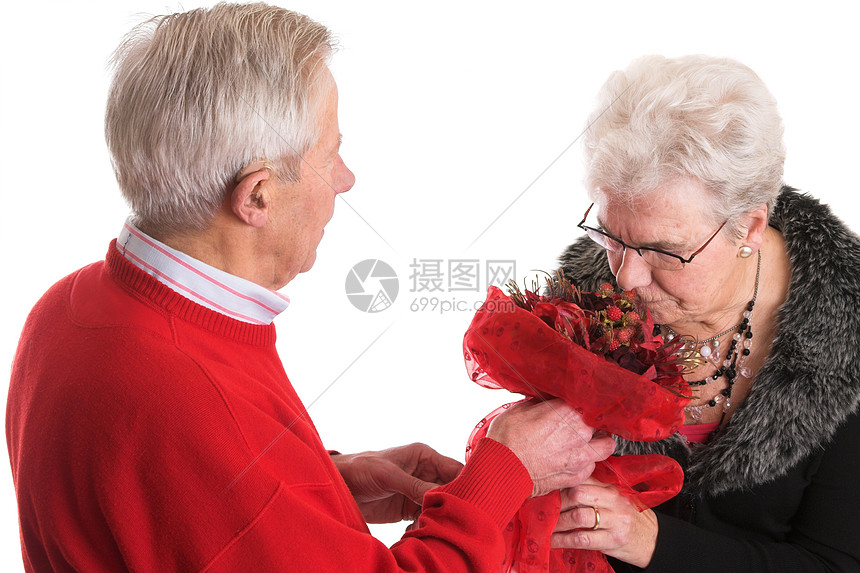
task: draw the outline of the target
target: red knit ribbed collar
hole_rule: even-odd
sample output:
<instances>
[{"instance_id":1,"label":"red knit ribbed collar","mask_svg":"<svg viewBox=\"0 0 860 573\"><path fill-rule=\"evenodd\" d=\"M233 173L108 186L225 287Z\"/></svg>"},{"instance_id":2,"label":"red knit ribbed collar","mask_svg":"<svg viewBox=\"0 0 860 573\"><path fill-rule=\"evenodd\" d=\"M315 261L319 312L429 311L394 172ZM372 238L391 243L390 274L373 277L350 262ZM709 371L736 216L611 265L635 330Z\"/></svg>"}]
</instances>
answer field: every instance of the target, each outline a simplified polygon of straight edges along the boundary
<instances>
[{"instance_id":1,"label":"red knit ribbed collar","mask_svg":"<svg viewBox=\"0 0 860 573\"><path fill-rule=\"evenodd\" d=\"M258 345L273 345L277 339L274 324L262 325L251 324L234 319L196 303L169 288L125 259L116 247L115 238L110 244L106 258L106 265L109 275L123 287L134 295L163 312L217 334L231 338L243 343Z\"/></svg>"}]
</instances>

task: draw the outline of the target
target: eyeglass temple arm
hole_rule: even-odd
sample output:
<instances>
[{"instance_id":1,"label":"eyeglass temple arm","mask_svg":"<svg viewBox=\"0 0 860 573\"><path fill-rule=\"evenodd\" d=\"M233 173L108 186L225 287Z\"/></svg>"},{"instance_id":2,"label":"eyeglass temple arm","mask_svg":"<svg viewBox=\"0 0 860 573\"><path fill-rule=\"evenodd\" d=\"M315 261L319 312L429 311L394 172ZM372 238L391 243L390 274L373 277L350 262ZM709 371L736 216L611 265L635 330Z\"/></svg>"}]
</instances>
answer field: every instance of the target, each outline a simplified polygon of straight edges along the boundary
<instances>
[{"instance_id":1,"label":"eyeglass temple arm","mask_svg":"<svg viewBox=\"0 0 860 573\"><path fill-rule=\"evenodd\" d=\"M724 221L717 230L708 240L706 243L690 256L690 260L704 250L713 240L719 233L728 221Z\"/></svg>"},{"instance_id":2,"label":"eyeglass temple arm","mask_svg":"<svg viewBox=\"0 0 860 573\"><path fill-rule=\"evenodd\" d=\"M593 207L595 203L593 201L586 211L583 217L583 219L582 223L584 223L590 211Z\"/></svg>"}]
</instances>

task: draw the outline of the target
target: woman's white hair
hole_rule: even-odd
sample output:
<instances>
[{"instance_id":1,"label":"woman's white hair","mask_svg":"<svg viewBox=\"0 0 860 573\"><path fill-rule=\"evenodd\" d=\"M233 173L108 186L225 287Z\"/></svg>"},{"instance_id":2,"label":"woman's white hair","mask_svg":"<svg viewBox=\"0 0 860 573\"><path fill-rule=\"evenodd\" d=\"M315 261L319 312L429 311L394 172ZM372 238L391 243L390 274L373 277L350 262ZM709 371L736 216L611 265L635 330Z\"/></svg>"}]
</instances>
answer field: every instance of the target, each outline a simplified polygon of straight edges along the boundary
<instances>
[{"instance_id":1,"label":"woman's white hair","mask_svg":"<svg viewBox=\"0 0 860 573\"><path fill-rule=\"evenodd\" d=\"M602 87L584 139L587 187L592 198L599 202L605 195L628 201L658 190L667 183L680 178L696 178L713 196L689 198L705 204L707 215L715 225L727 220L726 231L737 236L743 225L743 214L765 203L770 213L782 185L784 159L783 128L775 100L760 78L748 67L730 59L696 56L669 59L659 56L649 56L633 61L626 70L614 72Z\"/></svg>"},{"instance_id":2,"label":"woman's white hair","mask_svg":"<svg viewBox=\"0 0 860 573\"><path fill-rule=\"evenodd\" d=\"M328 29L303 15L261 3L244 5L220 3L211 8L155 17L134 27L117 49L111 62L115 69L106 108L105 133L118 183L132 210L135 223L148 233L159 236L204 229L210 224L245 165L266 158L284 181L298 181L303 154L314 145L320 136L319 113L332 82L326 66L335 45Z\"/></svg>"}]
</instances>

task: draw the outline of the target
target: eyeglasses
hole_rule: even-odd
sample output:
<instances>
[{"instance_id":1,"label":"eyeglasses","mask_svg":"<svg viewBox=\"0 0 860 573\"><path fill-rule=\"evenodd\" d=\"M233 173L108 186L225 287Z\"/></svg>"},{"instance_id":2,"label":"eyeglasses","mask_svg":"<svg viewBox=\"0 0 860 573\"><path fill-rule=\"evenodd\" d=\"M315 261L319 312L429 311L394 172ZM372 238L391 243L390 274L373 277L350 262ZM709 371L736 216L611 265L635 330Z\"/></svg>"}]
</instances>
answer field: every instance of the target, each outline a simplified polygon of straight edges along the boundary
<instances>
[{"instance_id":1,"label":"eyeglasses","mask_svg":"<svg viewBox=\"0 0 860 573\"><path fill-rule=\"evenodd\" d=\"M576 226L585 231L590 238L605 249L610 255L623 253L627 249L635 251L646 263L655 268L673 271L683 269L686 263L690 263L694 257L701 253L723 228L727 222L723 222L713 235L697 250L687 258L655 248L647 247L634 247L627 244L602 230L585 225L589 213L595 204L593 202L586 212L582 221Z\"/></svg>"}]
</instances>

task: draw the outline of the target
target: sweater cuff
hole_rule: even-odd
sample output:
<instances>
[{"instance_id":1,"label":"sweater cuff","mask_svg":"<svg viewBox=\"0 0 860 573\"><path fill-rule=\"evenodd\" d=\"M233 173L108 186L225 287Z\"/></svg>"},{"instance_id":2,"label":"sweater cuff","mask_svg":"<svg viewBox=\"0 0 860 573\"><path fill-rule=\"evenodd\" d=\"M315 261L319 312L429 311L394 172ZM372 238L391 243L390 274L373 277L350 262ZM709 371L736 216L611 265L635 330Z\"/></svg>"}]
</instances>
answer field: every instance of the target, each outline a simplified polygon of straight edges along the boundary
<instances>
[{"instance_id":1,"label":"sweater cuff","mask_svg":"<svg viewBox=\"0 0 860 573\"><path fill-rule=\"evenodd\" d=\"M482 438L478 443L461 473L456 479L436 490L462 499L481 509L493 519L500 529L506 526L514 514L531 495L534 486L528 471L512 451L500 443L488 438Z\"/></svg>"}]
</instances>

